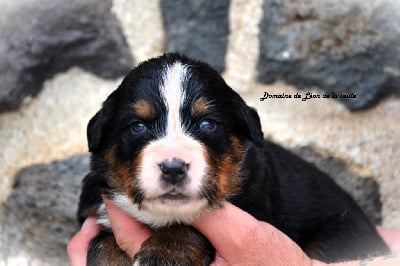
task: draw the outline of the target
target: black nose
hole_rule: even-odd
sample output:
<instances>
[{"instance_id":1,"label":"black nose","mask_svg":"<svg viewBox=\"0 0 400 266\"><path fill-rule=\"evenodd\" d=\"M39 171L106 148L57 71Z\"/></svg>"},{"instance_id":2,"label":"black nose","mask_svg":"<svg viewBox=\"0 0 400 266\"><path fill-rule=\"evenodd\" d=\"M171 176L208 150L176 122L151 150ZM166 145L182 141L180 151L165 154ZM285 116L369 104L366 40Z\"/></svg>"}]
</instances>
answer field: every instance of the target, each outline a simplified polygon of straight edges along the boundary
<instances>
[{"instance_id":1,"label":"black nose","mask_svg":"<svg viewBox=\"0 0 400 266\"><path fill-rule=\"evenodd\" d=\"M187 164L182 160L175 158L171 159L173 160L166 160L159 164L162 173L161 178L168 183L175 185L181 182L185 179L187 171L189 167L189 164Z\"/></svg>"}]
</instances>

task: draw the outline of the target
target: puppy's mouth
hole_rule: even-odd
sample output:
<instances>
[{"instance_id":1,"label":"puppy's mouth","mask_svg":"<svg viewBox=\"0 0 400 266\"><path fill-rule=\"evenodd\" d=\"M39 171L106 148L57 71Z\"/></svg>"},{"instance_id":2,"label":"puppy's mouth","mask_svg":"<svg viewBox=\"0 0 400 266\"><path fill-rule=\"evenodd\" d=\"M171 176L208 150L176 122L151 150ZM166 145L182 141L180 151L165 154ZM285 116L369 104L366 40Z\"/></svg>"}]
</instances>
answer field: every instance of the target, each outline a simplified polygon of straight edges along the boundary
<instances>
[{"instance_id":1,"label":"puppy's mouth","mask_svg":"<svg viewBox=\"0 0 400 266\"><path fill-rule=\"evenodd\" d=\"M173 202L180 202L184 203L189 201L190 199L190 197L182 193L178 190L175 187L168 192L160 196L159 199L164 203L172 201Z\"/></svg>"}]
</instances>

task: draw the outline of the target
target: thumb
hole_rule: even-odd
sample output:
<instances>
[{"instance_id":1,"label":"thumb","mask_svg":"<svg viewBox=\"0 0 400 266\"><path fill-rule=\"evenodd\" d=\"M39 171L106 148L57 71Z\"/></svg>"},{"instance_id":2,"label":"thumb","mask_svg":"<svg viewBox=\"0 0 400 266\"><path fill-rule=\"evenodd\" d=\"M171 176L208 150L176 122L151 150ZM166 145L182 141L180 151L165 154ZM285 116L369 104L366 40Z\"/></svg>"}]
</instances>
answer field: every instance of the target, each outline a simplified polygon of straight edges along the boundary
<instances>
[{"instance_id":1,"label":"thumb","mask_svg":"<svg viewBox=\"0 0 400 266\"><path fill-rule=\"evenodd\" d=\"M115 237L117 243L120 248L128 254L132 258L140 250L142 243L150 237L152 233L150 229L146 226L133 218L116 206L109 200L103 196L103 200L107 209L108 216L111 224L113 233Z\"/></svg>"},{"instance_id":2,"label":"thumb","mask_svg":"<svg viewBox=\"0 0 400 266\"><path fill-rule=\"evenodd\" d=\"M68 244L67 248L67 252L69 257L70 263L73 266L85 266L86 262L87 254L90 241L97 235L99 229L96 223L96 218L92 217L88 217L85 221L80 231L74 235Z\"/></svg>"},{"instance_id":3,"label":"thumb","mask_svg":"<svg viewBox=\"0 0 400 266\"><path fill-rule=\"evenodd\" d=\"M259 234L259 229L260 225L258 220L246 212L240 209L228 202L225 202L222 208L210 211L195 221L192 225L204 235L213 245L217 250L218 254L227 261L236 261L243 255L242 253L243 245L251 244L253 237ZM224 263L221 261L215 262L219 265Z\"/></svg>"}]
</instances>

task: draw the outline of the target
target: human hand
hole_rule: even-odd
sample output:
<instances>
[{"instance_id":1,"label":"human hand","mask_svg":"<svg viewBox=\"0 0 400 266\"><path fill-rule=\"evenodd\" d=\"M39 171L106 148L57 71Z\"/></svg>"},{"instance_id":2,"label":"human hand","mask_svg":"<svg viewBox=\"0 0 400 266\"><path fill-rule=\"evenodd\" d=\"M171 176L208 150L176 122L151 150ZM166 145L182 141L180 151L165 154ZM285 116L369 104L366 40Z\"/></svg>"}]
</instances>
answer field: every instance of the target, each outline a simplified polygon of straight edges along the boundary
<instances>
[{"instance_id":1,"label":"human hand","mask_svg":"<svg viewBox=\"0 0 400 266\"><path fill-rule=\"evenodd\" d=\"M134 256L139 250L144 241L151 236L151 230L143 224L137 221L112 203L107 198L102 198L105 204L115 238L118 245L121 249L127 253L129 257L133 258ZM67 251L71 266L85 266L88 249L90 241L96 236L99 230L95 217L88 217L84 223L80 231L76 233L70 241L67 247Z\"/></svg>"},{"instance_id":2,"label":"human hand","mask_svg":"<svg viewBox=\"0 0 400 266\"><path fill-rule=\"evenodd\" d=\"M213 265L217 266L234 264L247 265L327 265L308 258L298 245L283 233L271 225L257 220L246 212L227 202L223 208L214 210L194 221L193 226L207 237L216 249L216 258ZM108 200L104 199L117 243L130 257L134 257L145 240L151 236L151 230L122 211ZM86 266L86 259L89 242L98 232L95 218L89 216L80 230L70 241L67 249L70 260L71 266ZM400 238L400 231L377 228L392 250L399 248ZM377 259L376 265L397 265L398 261L396 257L390 260L386 258L382 261ZM358 265L358 261L338 263L334 265Z\"/></svg>"},{"instance_id":3,"label":"human hand","mask_svg":"<svg viewBox=\"0 0 400 266\"><path fill-rule=\"evenodd\" d=\"M377 226L377 228L378 232L392 251L399 251L400 249L400 230L390 229L383 228L379 226Z\"/></svg>"},{"instance_id":4,"label":"human hand","mask_svg":"<svg viewBox=\"0 0 400 266\"><path fill-rule=\"evenodd\" d=\"M284 234L272 226L266 223L257 220L252 216L229 203L225 203L223 208L214 210L195 221L193 225L209 239L217 250L216 258L213 265L217 266L222 265L238 264L243 265L265 265L269 262L273 265L279 265L276 261L280 261L282 265L311 265L311 261L297 245ZM125 213L108 200L104 199L112 227L117 243L122 250L132 257L138 252L143 242L151 236L151 230L147 227ZM70 260L71 266L82 266L86 265L86 256L90 240L98 233L98 227L94 218L88 218L83 225L81 230L71 239L67 249Z\"/></svg>"},{"instance_id":5,"label":"human hand","mask_svg":"<svg viewBox=\"0 0 400 266\"><path fill-rule=\"evenodd\" d=\"M96 217L88 217L83 224L80 231L75 234L72 238L68 244L67 248L67 252L69 257L70 263L71 266L82 266L86 265L86 259L90 241L96 236L99 231L99 229L96 223Z\"/></svg>"},{"instance_id":6,"label":"human hand","mask_svg":"<svg viewBox=\"0 0 400 266\"><path fill-rule=\"evenodd\" d=\"M201 217L194 222L193 226L203 234L213 245L216 249L216 259L212 265L216 266L229 265L314 265L318 263L311 260L300 248L296 243L283 233L271 225L257 220L249 214L230 203L226 202L222 208L214 210Z\"/></svg>"},{"instance_id":7,"label":"human hand","mask_svg":"<svg viewBox=\"0 0 400 266\"><path fill-rule=\"evenodd\" d=\"M300 248L299 246L282 232L271 225L257 220L246 212L227 202L224 207L208 213L194 222L194 227L207 237L216 249L216 258L212 266L233 265L296 265L301 266L305 265L322 266L327 266L328 264L315 260L310 259ZM341 262L329 264L331 266L356 266L354 265L389 266L400 265L400 258L396 252L381 257L369 258L359 261L355 261ZM378 227L378 231L390 248L394 251L400 249L400 231L380 228Z\"/></svg>"},{"instance_id":8,"label":"human hand","mask_svg":"<svg viewBox=\"0 0 400 266\"><path fill-rule=\"evenodd\" d=\"M252 216L229 203L225 203L223 208L214 210L195 221L193 225L209 239L217 250L216 258L213 264L214 266L235 264L246 265L265 265L269 262L273 265L279 265L276 261L280 261L282 265L311 265L311 261L297 245L284 234L272 226L266 223L257 220ZM132 257L138 252L143 242L151 236L151 230L128 215L113 204L109 200L104 199L112 227L117 243L122 250ZM71 240L67 249L70 260L71 266L82 266L86 265L86 256L90 240L98 233L98 227L95 218L90 217L85 222L81 229Z\"/></svg>"}]
</instances>

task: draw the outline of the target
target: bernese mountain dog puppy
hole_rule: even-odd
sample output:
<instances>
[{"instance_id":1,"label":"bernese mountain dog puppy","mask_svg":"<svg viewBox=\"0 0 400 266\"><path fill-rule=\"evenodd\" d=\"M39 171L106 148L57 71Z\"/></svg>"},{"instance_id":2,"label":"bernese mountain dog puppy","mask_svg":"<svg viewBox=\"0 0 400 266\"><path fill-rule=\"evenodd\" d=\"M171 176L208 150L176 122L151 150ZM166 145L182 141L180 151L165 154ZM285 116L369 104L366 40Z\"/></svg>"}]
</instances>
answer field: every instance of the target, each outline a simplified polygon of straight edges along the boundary
<instances>
[{"instance_id":1,"label":"bernese mountain dog puppy","mask_svg":"<svg viewBox=\"0 0 400 266\"><path fill-rule=\"evenodd\" d=\"M117 89L107 98L102 107L89 122L87 131L89 150L92 154L90 173L84 178L78 213L80 223L88 216L97 216L102 230L91 242L88 254L88 265L173 265L209 265L214 259L215 251L210 242L190 225L192 220L208 210L219 207L226 199L260 220L268 222L281 230L297 243L310 257L327 262L362 258L369 255L389 251L372 225L352 198L336 185L329 176L287 150L263 138L260 122L257 112L246 104L240 96L230 88L216 71L206 64L175 53L170 53L141 63L128 74ZM129 214L153 229L154 235L144 243L134 258L129 258L116 244L102 199L102 194Z\"/></svg>"}]
</instances>

